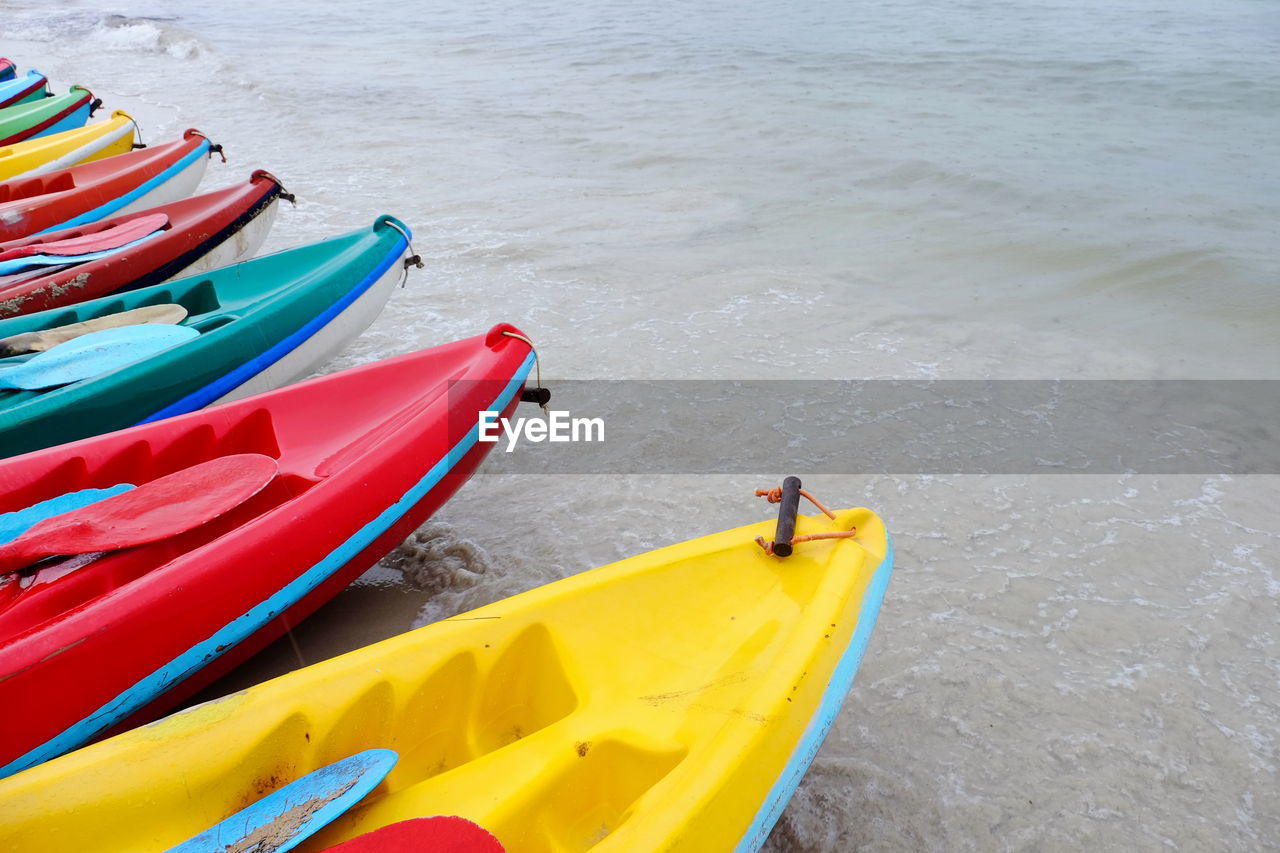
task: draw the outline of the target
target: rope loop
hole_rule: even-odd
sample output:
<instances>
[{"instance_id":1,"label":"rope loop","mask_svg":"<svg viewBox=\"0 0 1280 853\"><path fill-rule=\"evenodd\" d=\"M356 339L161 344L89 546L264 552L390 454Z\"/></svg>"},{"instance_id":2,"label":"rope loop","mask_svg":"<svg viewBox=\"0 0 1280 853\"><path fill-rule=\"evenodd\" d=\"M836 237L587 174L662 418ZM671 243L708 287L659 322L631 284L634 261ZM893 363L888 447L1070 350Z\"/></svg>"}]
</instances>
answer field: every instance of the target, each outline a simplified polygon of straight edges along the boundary
<instances>
[{"instance_id":1,"label":"rope loop","mask_svg":"<svg viewBox=\"0 0 1280 853\"><path fill-rule=\"evenodd\" d=\"M426 266L420 255L414 251L410 236L406 229L392 219L387 218L384 223L400 232L404 236L409 254L403 261L403 272L400 283L401 288L406 287L410 267L421 269Z\"/></svg>"},{"instance_id":2,"label":"rope loop","mask_svg":"<svg viewBox=\"0 0 1280 853\"><path fill-rule=\"evenodd\" d=\"M136 141L132 145L132 149L140 149L148 147L142 139L142 131L136 120L131 116L127 116L134 128Z\"/></svg>"},{"instance_id":3,"label":"rope loop","mask_svg":"<svg viewBox=\"0 0 1280 853\"><path fill-rule=\"evenodd\" d=\"M509 331L504 330L501 334L505 336L514 338L523 341L529 346L535 357L536 383L536 390L540 391L544 390L541 382L540 367L540 357L534 345L530 339L524 335ZM539 406L547 417L550 418L549 403L545 401L539 404ZM549 395L545 399L549 401Z\"/></svg>"},{"instance_id":4,"label":"rope loop","mask_svg":"<svg viewBox=\"0 0 1280 853\"><path fill-rule=\"evenodd\" d=\"M793 545L800 543L819 540L851 538L856 537L856 528L846 531L837 531L797 536L793 537L791 541ZM774 556L774 542L764 540L763 536L757 536L754 541L770 556Z\"/></svg>"},{"instance_id":5,"label":"rope loop","mask_svg":"<svg viewBox=\"0 0 1280 853\"><path fill-rule=\"evenodd\" d=\"M760 497L765 497L769 503L779 503L782 498L782 489L780 486L769 489L755 489L755 496ZM835 520L835 514L808 491L800 488L799 493L823 513L831 520Z\"/></svg>"},{"instance_id":6,"label":"rope loop","mask_svg":"<svg viewBox=\"0 0 1280 853\"><path fill-rule=\"evenodd\" d=\"M791 545L805 542L822 540L850 538L856 536L856 527L846 531L834 531L796 536L791 537ZM782 499L783 488L780 486L769 489L755 489L755 496L764 498L770 503L779 503ZM801 488L798 493L810 502L832 521L836 520L836 515L820 501L809 492ZM770 556L774 555L774 542L765 540L762 536L757 536L754 541Z\"/></svg>"}]
</instances>

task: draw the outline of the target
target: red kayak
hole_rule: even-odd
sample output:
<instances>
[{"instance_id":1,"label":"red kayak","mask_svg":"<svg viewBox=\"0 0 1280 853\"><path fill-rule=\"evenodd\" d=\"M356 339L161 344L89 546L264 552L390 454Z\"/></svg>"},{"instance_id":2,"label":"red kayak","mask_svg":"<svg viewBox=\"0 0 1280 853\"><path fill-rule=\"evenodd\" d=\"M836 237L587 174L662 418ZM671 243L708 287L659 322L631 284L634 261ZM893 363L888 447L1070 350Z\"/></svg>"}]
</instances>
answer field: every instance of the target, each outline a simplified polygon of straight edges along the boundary
<instances>
[{"instance_id":1,"label":"red kayak","mask_svg":"<svg viewBox=\"0 0 1280 853\"><path fill-rule=\"evenodd\" d=\"M16 179L0 183L0 241L9 241L57 228L69 228L103 219L135 212L186 198L193 193L203 177L208 157L221 148L213 146L198 130L188 129L180 140L102 159L26 179Z\"/></svg>"},{"instance_id":2,"label":"red kayak","mask_svg":"<svg viewBox=\"0 0 1280 853\"><path fill-rule=\"evenodd\" d=\"M0 277L0 318L61 307L127 289L142 287L223 266L252 255L263 242L274 220L276 200L289 197L274 176L259 170L249 180L231 187L95 223L0 243L0 252L101 234L105 245L113 245L107 233L143 216L161 215L168 219L162 229L137 243L114 249L103 256L68 265L37 267Z\"/></svg>"},{"instance_id":3,"label":"red kayak","mask_svg":"<svg viewBox=\"0 0 1280 853\"><path fill-rule=\"evenodd\" d=\"M14 62L7 58L0 57L0 81L10 80L15 78L16 73L16 66Z\"/></svg>"},{"instance_id":4,"label":"red kayak","mask_svg":"<svg viewBox=\"0 0 1280 853\"><path fill-rule=\"evenodd\" d=\"M0 461L0 511L12 512L79 490L143 484L231 454L262 454L278 461L278 472L260 492L219 518L168 539L97 556L49 561L0 578L0 704L11 724L0 739L0 777L35 765L106 733L154 718L284 633L410 535L467 480L492 444L477 441L480 411L512 412L534 359L530 345L505 323L480 336L336 373L218 407Z\"/></svg>"}]
</instances>

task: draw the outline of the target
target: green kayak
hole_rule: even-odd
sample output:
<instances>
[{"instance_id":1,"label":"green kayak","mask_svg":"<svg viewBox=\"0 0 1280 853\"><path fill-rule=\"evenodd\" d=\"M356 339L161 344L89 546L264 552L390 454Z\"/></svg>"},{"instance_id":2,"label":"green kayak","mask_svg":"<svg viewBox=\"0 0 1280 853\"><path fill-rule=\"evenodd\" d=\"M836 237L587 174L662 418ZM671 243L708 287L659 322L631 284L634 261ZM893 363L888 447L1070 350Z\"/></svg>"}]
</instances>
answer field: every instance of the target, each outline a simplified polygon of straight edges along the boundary
<instances>
[{"instance_id":1,"label":"green kayak","mask_svg":"<svg viewBox=\"0 0 1280 853\"><path fill-rule=\"evenodd\" d=\"M188 312L181 324L198 330L199 336L125 366L67 385L43 391L0 390L0 456L14 455L184 413L275 388L310 374L364 330L377 316L404 272L409 230L396 219L382 215L371 226L337 237L259 258L203 274L84 302L71 307L0 320L0 339L58 328L147 306L178 304ZM26 362L31 354L0 358L0 369Z\"/></svg>"},{"instance_id":2,"label":"green kayak","mask_svg":"<svg viewBox=\"0 0 1280 853\"><path fill-rule=\"evenodd\" d=\"M92 113L100 104L87 89L74 85L66 95L49 97L0 109L0 146L10 145L25 140L83 127Z\"/></svg>"}]
</instances>

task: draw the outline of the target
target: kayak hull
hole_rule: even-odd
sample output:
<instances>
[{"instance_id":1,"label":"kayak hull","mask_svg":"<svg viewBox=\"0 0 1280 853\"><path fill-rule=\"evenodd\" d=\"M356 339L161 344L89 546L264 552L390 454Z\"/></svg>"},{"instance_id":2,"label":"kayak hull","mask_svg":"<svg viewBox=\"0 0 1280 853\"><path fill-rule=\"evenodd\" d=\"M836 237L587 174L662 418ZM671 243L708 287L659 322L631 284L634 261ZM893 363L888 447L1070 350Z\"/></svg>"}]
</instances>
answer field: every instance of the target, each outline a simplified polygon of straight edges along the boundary
<instances>
[{"instance_id":1,"label":"kayak hull","mask_svg":"<svg viewBox=\"0 0 1280 853\"><path fill-rule=\"evenodd\" d=\"M87 121L92 111L92 93L81 87L73 86L68 94L41 99L37 101L0 109L0 146L8 145L82 127Z\"/></svg>"},{"instance_id":2,"label":"kayak hull","mask_svg":"<svg viewBox=\"0 0 1280 853\"><path fill-rule=\"evenodd\" d=\"M281 472L266 489L225 516L173 539L106 555L71 573L56 566L43 568L23 585L13 580L0 589L0 702L33 723L2 743L4 776L64 752L140 714L153 713L259 648L358 575L416 527L465 481L488 448L473 437L479 410L513 408L533 360L527 343L491 334L333 374L232 404L0 462L0 482L8 485L4 508L30 505L39 499L104 482L142 482L226 453L262 452L277 458ZM463 393L446 381L451 377L474 378Z\"/></svg>"},{"instance_id":3,"label":"kayak hull","mask_svg":"<svg viewBox=\"0 0 1280 853\"><path fill-rule=\"evenodd\" d=\"M148 181L139 192L130 193L127 201L118 208L112 204L104 205L72 221L70 225L62 223L55 227L61 228L93 222L108 216L120 216L145 211L193 196L205 176L209 160L207 139L204 144L174 164L171 169Z\"/></svg>"},{"instance_id":4,"label":"kayak hull","mask_svg":"<svg viewBox=\"0 0 1280 853\"><path fill-rule=\"evenodd\" d=\"M508 852L758 850L815 755L848 691L870 636L893 566L892 544L879 519L867 509L838 511L836 518L799 516L797 534L856 529L855 538L807 542L786 560L765 554L752 540L773 533L772 521L681 543L547 585L173 715L0 783L0 824L12 822L16 839L53 837L52 825L72 834L48 850L57 853L89 838L117 838L101 850L163 851L293 779L369 747L397 750L397 767L368 798L297 849L313 853L404 820L435 814L459 815L491 831Z\"/></svg>"},{"instance_id":5,"label":"kayak hull","mask_svg":"<svg viewBox=\"0 0 1280 853\"><path fill-rule=\"evenodd\" d=\"M284 192L276 179L265 172L257 172L246 182L137 213L116 216L94 223L0 243L0 250L36 245L109 229L143 213L167 215L169 228L133 247L84 263L0 285L0 316L13 316L64 307L125 289L134 289L204 272L250 256L260 247L274 221L276 202Z\"/></svg>"},{"instance_id":6,"label":"kayak hull","mask_svg":"<svg viewBox=\"0 0 1280 853\"><path fill-rule=\"evenodd\" d=\"M342 351L366 329L381 313L397 283L403 280L405 273L403 263L389 265L372 285L296 347L278 360L214 401L213 405L231 402L286 385L308 376Z\"/></svg>"},{"instance_id":7,"label":"kayak hull","mask_svg":"<svg viewBox=\"0 0 1280 853\"><path fill-rule=\"evenodd\" d=\"M26 77L0 83L0 109L20 104L33 102L45 97L47 93L47 79L37 71L30 70Z\"/></svg>"},{"instance_id":8,"label":"kayak hull","mask_svg":"<svg viewBox=\"0 0 1280 853\"><path fill-rule=\"evenodd\" d=\"M28 179L14 180L0 184L0 241L9 241L35 234L75 227L113 216L121 216L180 200L191 196L203 177L211 146L208 140L197 131L189 130L181 140L79 165Z\"/></svg>"},{"instance_id":9,"label":"kayak hull","mask_svg":"<svg viewBox=\"0 0 1280 853\"><path fill-rule=\"evenodd\" d=\"M122 111L115 111L110 119L72 130L6 146L0 148L0 181L21 177L33 177L88 162L125 153L133 149L137 127L132 117Z\"/></svg>"},{"instance_id":10,"label":"kayak hull","mask_svg":"<svg viewBox=\"0 0 1280 853\"><path fill-rule=\"evenodd\" d=\"M403 271L407 229L391 217L381 217L369 228L171 283L154 285L60 309L0 320L0 338L31 333L151 305L177 303L188 311L182 324L200 331L199 337L130 365L59 388L5 395L0 401L0 456L10 456L118 429L191 412L217 401L271 390L315 369L359 331L344 317L376 291L377 310L385 303L388 287Z\"/></svg>"},{"instance_id":11,"label":"kayak hull","mask_svg":"<svg viewBox=\"0 0 1280 853\"><path fill-rule=\"evenodd\" d=\"M327 577L317 586L228 652L220 656L154 701L106 731L104 735L118 734L152 722L198 692L226 675L304 620L407 539L433 515L472 477L490 448L488 444L477 444L457 459L450 471L435 484L426 498L407 507L388 528ZM511 415L515 407L514 400L501 409L505 415Z\"/></svg>"}]
</instances>

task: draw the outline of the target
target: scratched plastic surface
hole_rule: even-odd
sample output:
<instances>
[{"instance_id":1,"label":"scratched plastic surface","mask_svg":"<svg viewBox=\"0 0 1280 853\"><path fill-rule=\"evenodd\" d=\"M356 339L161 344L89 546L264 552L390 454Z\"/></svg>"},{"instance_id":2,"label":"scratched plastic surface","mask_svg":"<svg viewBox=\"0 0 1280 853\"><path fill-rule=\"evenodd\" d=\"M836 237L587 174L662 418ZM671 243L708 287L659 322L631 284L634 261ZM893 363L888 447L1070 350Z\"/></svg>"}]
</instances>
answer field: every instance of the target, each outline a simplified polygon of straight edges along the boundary
<instances>
[{"instance_id":1,"label":"scratched plastic surface","mask_svg":"<svg viewBox=\"0 0 1280 853\"><path fill-rule=\"evenodd\" d=\"M274 792L191 839L171 849L168 853L224 853L230 849L252 850L256 853L281 853L291 849L355 804L382 781L397 761L397 753L386 749L370 749L316 770Z\"/></svg>"}]
</instances>

